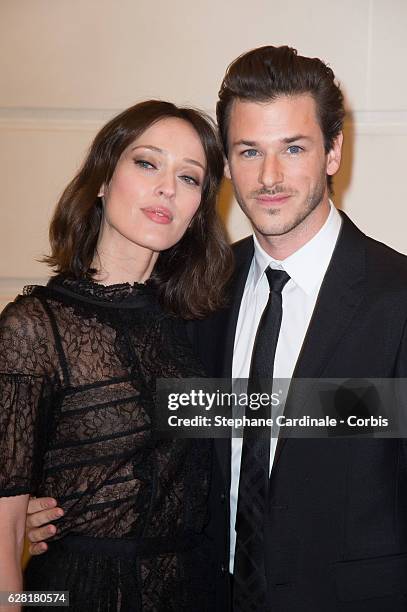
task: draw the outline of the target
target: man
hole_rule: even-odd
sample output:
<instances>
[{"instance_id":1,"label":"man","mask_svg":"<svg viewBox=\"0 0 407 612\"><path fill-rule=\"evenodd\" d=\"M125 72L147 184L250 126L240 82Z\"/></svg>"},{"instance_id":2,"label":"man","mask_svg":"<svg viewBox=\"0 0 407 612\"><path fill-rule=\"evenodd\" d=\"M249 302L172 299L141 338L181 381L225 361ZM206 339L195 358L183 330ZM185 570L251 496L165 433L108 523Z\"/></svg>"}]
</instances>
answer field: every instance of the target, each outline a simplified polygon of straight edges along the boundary
<instances>
[{"instance_id":1,"label":"man","mask_svg":"<svg viewBox=\"0 0 407 612\"><path fill-rule=\"evenodd\" d=\"M230 307L205 321L194 323L191 337L211 376L251 378L255 368L276 378L386 378L407 376L407 258L362 234L345 215L335 209L328 198L331 179L340 166L342 140L343 100L332 71L320 60L298 56L292 48L266 46L243 55L230 65L220 90L217 114L226 157L226 175L232 179L238 203L253 225L254 235L235 245L236 270L230 290ZM343 438L267 440L267 444L252 444L244 438L216 441L217 460L214 464L210 534L219 543L218 610L239 612L399 611L407 609L407 469L404 440ZM251 490L247 475L254 464L258 471ZM273 348L267 358L266 334L275 335ZM278 276L280 286L272 285Z\"/></svg>"},{"instance_id":2,"label":"man","mask_svg":"<svg viewBox=\"0 0 407 612\"><path fill-rule=\"evenodd\" d=\"M345 215L338 213L329 202L329 184L340 163L344 112L341 92L335 83L333 72L319 60L301 57L288 47L266 47L244 54L230 66L221 87L217 110L218 122L227 159L226 174L231 177L238 202L253 225L254 236L235 245L236 269L229 310L199 324L194 341L212 375L237 378L249 378L255 337L270 292L265 274L267 266L284 270L290 278L282 289L282 318L272 374L276 378L370 378L406 376L407 258L364 236ZM243 605L233 596L235 610L308 611L355 610L359 611L407 610L407 570L407 486L404 442L394 440L330 439L286 439L270 445L271 467L264 532L259 524L266 580L266 604L256 603L256 593L246 594ZM217 480L218 499L213 495L219 537L230 526L230 544L223 549L223 582L229 582L228 569L235 572L234 588L236 592L235 525L239 493L241 440L233 439L231 452L229 442L217 442L218 464L214 476ZM226 513L230 486L230 518ZM256 590L249 576L243 578Z\"/></svg>"}]
</instances>

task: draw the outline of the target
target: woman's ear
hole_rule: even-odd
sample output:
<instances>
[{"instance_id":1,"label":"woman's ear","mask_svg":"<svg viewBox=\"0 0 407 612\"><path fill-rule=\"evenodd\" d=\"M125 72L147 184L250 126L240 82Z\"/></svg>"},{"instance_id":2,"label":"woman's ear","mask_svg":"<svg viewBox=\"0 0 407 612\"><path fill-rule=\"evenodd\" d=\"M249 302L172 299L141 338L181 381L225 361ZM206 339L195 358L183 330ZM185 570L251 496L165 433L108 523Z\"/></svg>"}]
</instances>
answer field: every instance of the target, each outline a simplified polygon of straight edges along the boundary
<instances>
[{"instance_id":1,"label":"woman's ear","mask_svg":"<svg viewBox=\"0 0 407 612\"><path fill-rule=\"evenodd\" d=\"M224 174L226 178L231 179L231 175L229 163L227 158L224 158Z\"/></svg>"}]
</instances>

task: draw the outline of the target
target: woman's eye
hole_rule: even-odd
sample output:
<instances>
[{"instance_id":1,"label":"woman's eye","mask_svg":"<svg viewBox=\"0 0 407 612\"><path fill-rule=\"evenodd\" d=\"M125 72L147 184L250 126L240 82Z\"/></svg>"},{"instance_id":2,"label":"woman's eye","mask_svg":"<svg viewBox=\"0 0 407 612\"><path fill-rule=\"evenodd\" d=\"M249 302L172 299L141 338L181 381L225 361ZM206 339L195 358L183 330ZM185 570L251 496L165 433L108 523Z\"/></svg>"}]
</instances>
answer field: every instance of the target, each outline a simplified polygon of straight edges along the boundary
<instances>
[{"instance_id":1,"label":"woman's eye","mask_svg":"<svg viewBox=\"0 0 407 612\"><path fill-rule=\"evenodd\" d=\"M250 149L242 151L241 155L248 158L252 158L257 156L258 155L258 151L255 149Z\"/></svg>"},{"instance_id":2,"label":"woman's eye","mask_svg":"<svg viewBox=\"0 0 407 612\"><path fill-rule=\"evenodd\" d=\"M143 168L150 169L155 167L153 164L145 160L139 159L141 160L135 160L135 164Z\"/></svg>"},{"instance_id":3,"label":"woman's eye","mask_svg":"<svg viewBox=\"0 0 407 612\"><path fill-rule=\"evenodd\" d=\"M300 153L303 149L300 146L296 145L292 145L286 150L291 154L296 154Z\"/></svg>"},{"instance_id":4,"label":"woman's eye","mask_svg":"<svg viewBox=\"0 0 407 612\"><path fill-rule=\"evenodd\" d=\"M180 178L186 183L191 185L200 186L200 181L197 179L191 176L186 175L182 175Z\"/></svg>"}]
</instances>

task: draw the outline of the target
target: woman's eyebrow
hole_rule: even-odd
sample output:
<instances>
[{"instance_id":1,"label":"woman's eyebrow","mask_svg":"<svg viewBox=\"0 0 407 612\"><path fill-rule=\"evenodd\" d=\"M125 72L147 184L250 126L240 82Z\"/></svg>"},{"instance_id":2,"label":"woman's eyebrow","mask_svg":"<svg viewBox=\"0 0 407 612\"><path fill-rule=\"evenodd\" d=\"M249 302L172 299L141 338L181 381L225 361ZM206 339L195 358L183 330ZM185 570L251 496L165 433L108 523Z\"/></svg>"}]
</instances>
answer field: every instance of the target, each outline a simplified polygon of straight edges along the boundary
<instances>
[{"instance_id":1,"label":"woman's eyebrow","mask_svg":"<svg viewBox=\"0 0 407 612\"><path fill-rule=\"evenodd\" d=\"M135 146L131 148L131 151L135 150L139 148L143 148L148 149L161 153L163 153L163 150L158 147L151 145L135 145Z\"/></svg>"},{"instance_id":2,"label":"woman's eyebrow","mask_svg":"<svg viewBox=\"0 0 407 612\"><path fill-rule=\"evenodd\" d=\"M147 149L164 154L165 152L161 149L160 148L153 145L147 145L140 144L142 145L136 145L130 150L133 151L140 148ZM197 166L201 168L205 171L205 166L200 163L199 161L189 158L183 158L183 162L184 161Z\"/></svg>"}]
</instances>

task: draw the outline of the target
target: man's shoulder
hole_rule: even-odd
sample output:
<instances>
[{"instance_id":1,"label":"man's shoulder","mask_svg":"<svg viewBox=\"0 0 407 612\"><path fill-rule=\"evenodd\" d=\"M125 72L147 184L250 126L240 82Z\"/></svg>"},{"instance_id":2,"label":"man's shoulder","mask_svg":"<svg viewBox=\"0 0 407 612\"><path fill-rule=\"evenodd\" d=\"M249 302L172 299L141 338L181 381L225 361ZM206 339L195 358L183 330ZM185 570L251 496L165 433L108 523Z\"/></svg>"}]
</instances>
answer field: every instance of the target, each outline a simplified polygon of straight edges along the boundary
<instances>
[{"instance_id":1,"label":"man's shoulder","mask_svg":"<svg viewBox=\"0 0 407 612\"><path fill-rule=\"evenodd\" d=\"M384 243L369 236L366 236L367 255L381 260L386 265L394 266L396 271L403 272L407 270L407 256Z\"/></svg>"},{"instance_id":2,"label":"man's shoulder","mask_svg":"<svg viewBox=\"0 0 407 612\"><path fill-rule=\"evenodd\" d=\"M407 256L401 253L381 242L370 237L366 237L366 263L367 271L370 277L375 279L378 284L386 285L387 287L395 289L399 287L407 290Z\"/></svg>"},{"instance_id":3,"label":"man's shoulder","mask_svg":"<svg viewBox=\"0 0 407 612\"><path fill-rule=\"evenodd\" d=\"M361 230L358 229L348 217L344 216L344 231L351 240L346 240L347 246L358 244L362 245L365 253L365 262L367 278L371 280L376 285L396 288L397 287L407 289L407 256L399 252L382 242L364 234Z\"/></svg>"}]
</instances>

